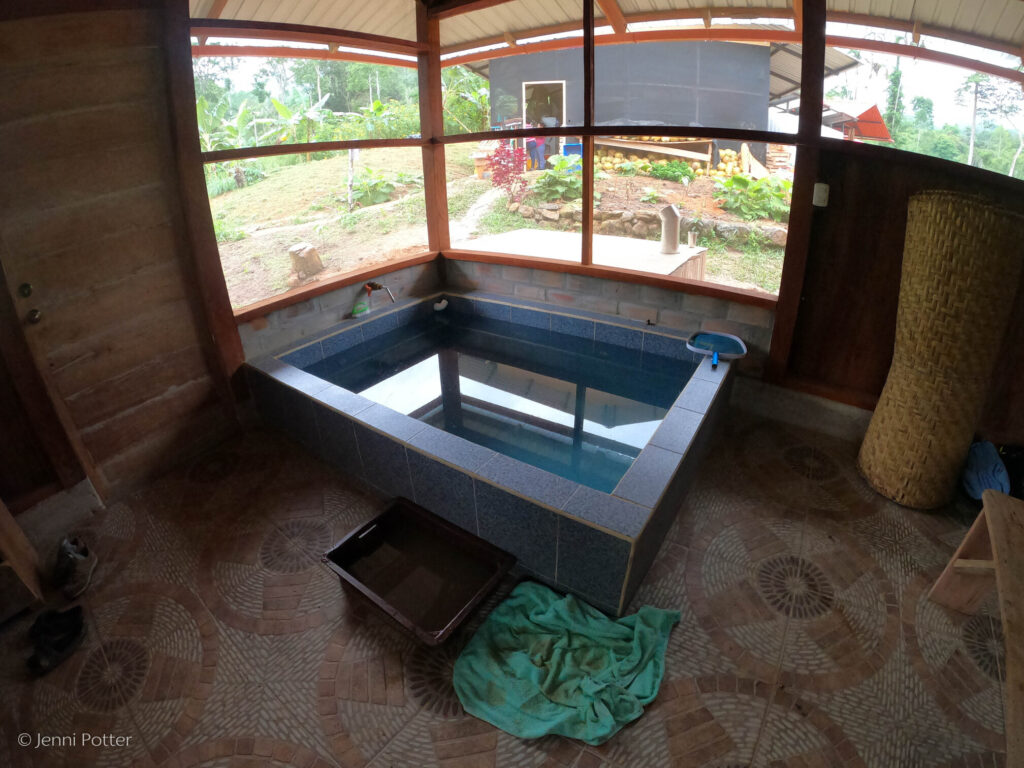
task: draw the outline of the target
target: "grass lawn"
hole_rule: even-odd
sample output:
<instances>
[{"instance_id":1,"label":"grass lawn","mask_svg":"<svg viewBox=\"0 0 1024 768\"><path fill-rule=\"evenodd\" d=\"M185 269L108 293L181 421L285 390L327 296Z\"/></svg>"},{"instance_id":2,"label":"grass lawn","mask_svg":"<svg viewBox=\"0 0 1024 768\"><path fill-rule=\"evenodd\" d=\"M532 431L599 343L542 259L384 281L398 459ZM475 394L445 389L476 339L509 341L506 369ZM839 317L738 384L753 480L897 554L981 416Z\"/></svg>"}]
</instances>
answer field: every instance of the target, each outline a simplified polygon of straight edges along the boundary
<instances>
[{"instance_id":1,"label":"grass lawn","mask_svg":"<svg viewBox=\"0 0 1024 768\"><path fill-rule=\"evenodd\" d=\"M298 242L310 242L318 248L325 267L325 276L427 250L424 197L421 185L422 155L420 148L371 148L360 152L355 164L357 177L362 168L382 172L387 179L397 183L391 201L349 211L347 204L348 161L347 152L332 153L330 158L279 165L267 171L266 179L217 196L210 201L224 271L232 304L237 308L288 290L291 265L287 249ZM446 153L454 215L461 215L489 185L472 177L471 145L451 145Z\"/></svg>"},{"instance_id":2,"label":"grass lawn","mask_svg":"<svg viewBox=\"0 0 1024 768\"><path fill-rule=\"evenodd\" d=\"M288 290L291 270L288 248L300 242L310 242L319 250L325 269L317 279L427 250L421 149L413 147L360 150L355 166L357 182L361 171L378 172L395 186L389 201L348 211L348 157L345 151L307 163L302 155L295 162L265 161L265 179L211 198L210 203L232 306L241 307ZM739 249L728 248L715 237L701 244L708 247L707 279L712 282L777 292L781 276L783 250L756 238ZM476 144L455 144L446 146L449 218L460 221L481 196L493 189L491 182L474 177L472 157ZM508 211L502 195L477 218L478 210L472 216L477 234L484 235L545 226Z\"/></svg>"}]
</instances>

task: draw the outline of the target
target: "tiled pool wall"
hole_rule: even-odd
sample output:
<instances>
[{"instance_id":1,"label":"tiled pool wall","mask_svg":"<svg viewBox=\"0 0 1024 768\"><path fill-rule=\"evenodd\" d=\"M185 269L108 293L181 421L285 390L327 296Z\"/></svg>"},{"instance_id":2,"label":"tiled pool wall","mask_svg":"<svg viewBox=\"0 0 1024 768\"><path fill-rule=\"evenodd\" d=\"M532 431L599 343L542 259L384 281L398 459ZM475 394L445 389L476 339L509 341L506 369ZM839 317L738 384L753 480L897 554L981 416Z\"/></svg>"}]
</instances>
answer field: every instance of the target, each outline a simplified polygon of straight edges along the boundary
<instances>
[{"instance_id":1,"label":"tiled pool wall","mask_svg":"<svg viewBox=\"0 0 1024 768\"><path fill-rule=\"evenodd\" d=\"M728 399L731 377L728 362L714 370L704 358L653 436L610 495L600 492L454 436L309 374L299 368L431 313L435 296L380 312L363 321L339 324L318 338L249 363L248 373L257 408L264 419L331 464L387 496L405 496L450 521L514 554L523 568L558 589L574 592L604 611L618 616L625 610L659 548ZM651 354L693 361L682 334L650 329L638 322L581 311L553 311L543 304L475 293L464 295L447 293L450 303L446 312L478 315L553 330L579 339L620 345L625 355Z\"/></svg>"},{"instance_id":2,"label":"tiled pool wall","mask_svg":"<svg viewBox=\"0 0 1024 768\"><path fill-rule=\"evenodd\" d=\"M750 354L735 364L738 373L758 377L768 353L774 319L774 311L720 299L631 283L543 270L472 262L448 258L443 260L443 279L437 263L431 262L394 271L372 278L389 286L399 302L430 296L442 290L464 293L478 292L547 304L551 311L583 310L642 324L655 323L655 328L676 331L687 336L697 329L733 333L746 341ZM239 330L247 359L255 359L317 337L351 320L345 320L363 287L361 282L329 292L240 325ZM390 309L388 297L380 291L373 296L374 311Z\"/></svg>"},{"instance_id":3,"label":"tiled pool wall","mask_svg":"<svg viewBox=\"0 0 1024 768\"><path fill-rule=\"evenodd\" d=\"M312 339L322 335L330 329L344 323L363 289L365 281L344 287L270 313L266 316L238 325L246 359L252 359L272 353L288 346L293 346L304 339ZM387 286L399 302L406 302L436 293L442 288L437 267L433 261L377 276L371 279ZM372 294L373 312L391 309L391 302L383 291Z\"/></svg>"},{"instance_id":4,"label":"tiled pool wall","mask_svg":"<svg viewBox=\"0 0 1024 768\"><path fill-rule=\"evenodd\" d=\"M479 291L494 295L544 302L553 310L582 310L680 332L685 336L699 330L731 333L744 339L749 351L747 357L736 362L738 372L752 376L760 376L769 350L774 321L774 310L729 301L725 299L686 293L650 286L538 269L483 263L446 258L444 288L456 292Z\"/></svg>"}]
</instances>

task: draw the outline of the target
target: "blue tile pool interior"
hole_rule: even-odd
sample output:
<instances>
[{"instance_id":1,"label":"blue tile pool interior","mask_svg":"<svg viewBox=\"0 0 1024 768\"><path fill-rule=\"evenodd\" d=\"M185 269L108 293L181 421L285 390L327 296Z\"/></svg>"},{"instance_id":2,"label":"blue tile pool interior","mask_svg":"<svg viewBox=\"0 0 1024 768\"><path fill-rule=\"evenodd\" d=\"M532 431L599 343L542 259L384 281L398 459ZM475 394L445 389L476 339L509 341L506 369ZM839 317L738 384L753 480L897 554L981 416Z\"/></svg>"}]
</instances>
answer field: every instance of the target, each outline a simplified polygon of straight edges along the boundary
<instances>
[{"instance_id":1,"label":"blue tile pool interior","mask_svg":"<svg viewBox=\"0 0 1024 768\"><path fill-rule=\"evenodd\" d=\"M469 295L447 294L448 310L436 314L431 307L440 295L402 304L360 322L346 321L297 348L247 363L247 372L259 415L326 461L385 496L405 496L451 522L515 554L522 570L560 590L573 592L609 614L622 615L656 555L728 399L731 377L728 362L713 370L709 360L689 353L683 335L608 316L473 292ZM401 376L416 366L430 367L433 377L410 385ZM509 404L532 399L533 411L516 416ZM391 393L388 406L364 394ZM529 433L525 442L508 439L516 431ZM568 445L582 448L575 465Z\"/></svg>"},{"instance_id":2,"label":"blue tile pool interior","mask_svg":"<svg viewBox=\"0 0 1024 768\"><path fill-rule=\"evenodd\" d=\"M504 311L492 308L480 313L437 313L394 328L325 358L299 350L293 364L324 380L459 437L570 480L610 494L658 428L696 366L692 361L652 355L639 361L640 376L630 348L625 347L626 363L607 342L595 340L594 320L560 317L550 322L559 332L491 318L509 316L509 306L500 304Z\"/></svg>"}]
</instances>

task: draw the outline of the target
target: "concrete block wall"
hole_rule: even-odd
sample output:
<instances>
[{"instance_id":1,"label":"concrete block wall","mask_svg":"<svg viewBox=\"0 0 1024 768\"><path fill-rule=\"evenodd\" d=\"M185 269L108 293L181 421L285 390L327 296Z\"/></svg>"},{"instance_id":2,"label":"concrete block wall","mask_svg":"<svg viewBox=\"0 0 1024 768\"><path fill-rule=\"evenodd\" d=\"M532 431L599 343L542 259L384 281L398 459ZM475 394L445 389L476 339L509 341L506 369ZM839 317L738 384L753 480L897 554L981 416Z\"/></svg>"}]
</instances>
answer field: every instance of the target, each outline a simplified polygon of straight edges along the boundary
<instances>
[{"instance_id":1,"label":"concrete block wall","mask_svg":"<svg viewBox=\"0 0 1024 768\"><path fill-rule=\"evenodd\" d=\"M247 359L253 359L296 345L306 338L314 338L326 329L346 320L363 288L365 280L272 312L266 316L241 324L239 330ZM434 261L398 270L371 279L389 287L397 300L428 296L441 290L438 270ZM373 308L383 308L391 303L385 292L375 292L372 298Z\"/></svg>"},{"instance_id":2,"label":"concrete block wall","mask_svg":"<svg viewBox=\"0 0 1024 768\"><path fill-rule=\"evenodd\" d=\"M745 375L760 376L768 353L774 321L774 311L713 297L691 294L650 286L538 269L447 259L445 288L455 291L480 290L488 293L546 302L558 306L602 313L686 332L704 330L730 333L744 339L750 353L736 368Z\"/></svg>"},{"instance_id":3,"label":"concrete block wall","mask_svg":"<svg viewBox=\"0 0 1024 768\"><path fill-rule=\"evenodd\" d=\"M740 336L748 346L749 355L737 365L738 372L750 376L760 376L768 353L774 320L774 311L718 298L680 292L657 287L537 269L446 259L444 284L435 262L408 267L372 279L389 286L398 300L428 296L443 290L462 291L472 290L548 303L553 306L596 312L689 333L698 330L720 331ZM272 312L266 316L241 324L239 328L247 359L253 359L297 345L307 338L314 338L326 329L345 321L362 289L360 282ZM374 307L383 307L389 300L385 294L378 292L373 295Z\"/></svg>"}]
</instances>

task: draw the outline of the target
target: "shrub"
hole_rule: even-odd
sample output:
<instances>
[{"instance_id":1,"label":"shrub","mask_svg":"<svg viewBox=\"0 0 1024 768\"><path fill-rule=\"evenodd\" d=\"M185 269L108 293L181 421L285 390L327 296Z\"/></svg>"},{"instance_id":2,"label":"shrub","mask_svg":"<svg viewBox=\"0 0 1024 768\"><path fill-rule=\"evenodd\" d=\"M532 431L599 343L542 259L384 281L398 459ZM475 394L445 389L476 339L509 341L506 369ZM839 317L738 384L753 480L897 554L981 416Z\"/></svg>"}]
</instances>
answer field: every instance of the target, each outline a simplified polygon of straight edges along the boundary
<instances>
[{"instance_id":1,"label":"shrub","mask_svg":"<svg viewBox=\"0 0 1024 768\"><path fill-rule=\"evenodd\" d=\"M213 220L216 239L218 243L224 243L237 241L246 238L245 232L226 221L219 216Z\"/></svg>"},{"instance_id":2,"label":"shrub","mask_svg":"<svg viewBox=\"0 0 1024 768\"><path fill-rule=\"evenodd\" d=\"M526 158L526 151L520 147L512 147L507 143L501 142L490 157L488 163L493 186L504 190L509 202L519 202L525 193L526 186L524 178Z\"/></svg>"},{"instance_id":3,"label":"shrub","mask_svg":"<svg viewBox=\"0 0 1024 768\"><path fill-rule=\"evenodd\" d=\"M583 193L583 181L580 166L581 157L577 155L560 156L551 156L547 170L543 171L534 183L531 189L533 193L545 201L549 202L555 200L571 201L581 198Z\"/></svg>"},{"instance_id":4,"label":"shrub","mask_svg":"<svg viewBox=\"0 0 1024 768\"><path fill-rule=\"evenodd\" d=\"M383 172L370 169L362 169L353 181L353 190L352 197L354 202L362 207L379 204L388 201L395 188L395 184L384 176Z\"/></svg>"},{"instance_id":5,"label":"shrub","mask_svg":"<svg viewBox=\"0 0 1024 768\"><path fill-rule=\"evenodd\" d=\"M652 166L649 173L652 177L678 183L687 183L694 178L695 172L687 163L676 160L672 160L667 163L660 165L656 164Z\"/></svg>"},{"instance_id":6,"label":"shrub","mask_svg":"<svg viewBox=\"0 0 1024 768\"><path fill-rule=\"evenodd\" d=\"M653 204L660 202L662 196L658 191L651 187L645 187L639 199L643 202Z\"/></svg>"},{"instance_id":7,"label":"shrub","mask_svg":"<svg viewBox=\"0 0 1024 768\"><path fill-rule=\"evenodd\" d=\"M722 202L722 208L735 213L745 220L770 219L781 222L788 220L791 196L792 182L787 180L769 176L756 180L738 173L727 180L716 183L716 191Z\"/></svg>"},{"instance_id":8,"label":"shrub","mask_svg":"<svg viewBox=\"0 0 1024 768\"><path fill-rule=\"evenodd\" d=\"M637 164L631 161L624 161L616 167L616 171L619 175L626 176L636 176L639 170Z\"/></svg>"},{"instance_id":9,"label":"shrub","mask_svg":"<svg viewBox=\"0 0 1024 768\"><path fill-rule=\"evenodd\" d=\"M402 171L396 172L396 183L407 186L417 186L422 187L424 183L422 174L418 174Z\"/></svg>"}]
</instances>

